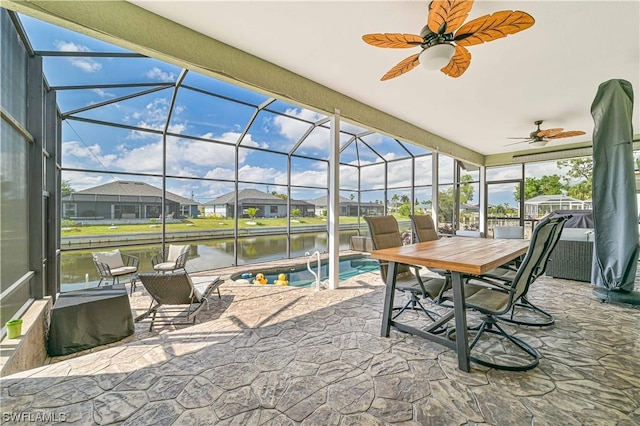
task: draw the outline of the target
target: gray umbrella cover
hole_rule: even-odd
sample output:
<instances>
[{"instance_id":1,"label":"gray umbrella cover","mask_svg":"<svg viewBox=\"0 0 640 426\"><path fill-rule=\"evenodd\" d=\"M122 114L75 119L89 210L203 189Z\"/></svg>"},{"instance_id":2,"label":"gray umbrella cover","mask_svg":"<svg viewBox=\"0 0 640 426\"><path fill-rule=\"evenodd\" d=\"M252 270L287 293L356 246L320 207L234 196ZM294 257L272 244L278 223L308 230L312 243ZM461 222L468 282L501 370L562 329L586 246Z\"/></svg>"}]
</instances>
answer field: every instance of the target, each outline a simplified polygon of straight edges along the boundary
<instances>
[{"instance_id":1,"label":"gray umbrella cover","mask_svg":"<svg viewBox=\"0 0 640 426\"><path fill-rule=\"evenodd\" d=\"M600 84L591 108L591 113L594 119L593 148L593 199L595 243L592 270L592 282L597 286L613 290L633 291L639 251L638 236L638 220L634 168L632 115L633 111L633 88L627 80L613 79Z\"/></svg>"}]
</instances>

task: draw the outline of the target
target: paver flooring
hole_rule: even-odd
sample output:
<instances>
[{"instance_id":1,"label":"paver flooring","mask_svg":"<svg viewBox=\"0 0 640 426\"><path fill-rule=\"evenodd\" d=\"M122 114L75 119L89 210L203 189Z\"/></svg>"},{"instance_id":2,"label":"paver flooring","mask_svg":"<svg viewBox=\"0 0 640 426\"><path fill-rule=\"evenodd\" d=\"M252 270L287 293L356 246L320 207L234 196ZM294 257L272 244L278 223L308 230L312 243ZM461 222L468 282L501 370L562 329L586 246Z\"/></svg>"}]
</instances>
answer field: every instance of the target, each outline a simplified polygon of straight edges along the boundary
<instances>
[{"instance_id":1,"label":"paver flooring","mask_svg":"<svg viewBox=\"0 0 640 426\"><path fill-rule=\"evenodd\" d=\"M498 371L473 364L470 374L459 371L453 350L392 329L390 338L379 337L384 290L377 273L365 273L342 283L339 290L315 290L242 284L227 280L221 287L222 299L213 298L194 326L168 326L149 332L146 324L136 324L136 335L110 346L94 349L78 356L53 358L49 365L1 379L3 423L14 424L7 415L27 413L42 424L61 419L70 424L177 425L425 425L429 424L560 425L640 425L640 310L626 306L600 303L591 293L591 284L541 277L531 288L528 299L555 315L556 323L551 328L507 327L539 350L542 356L539 367L527 372ZM147 308L149 299L141 285L131 298L135 313ZM407 321L424 321L419 315L407 312Z\"/></svg>"}]
</instances>

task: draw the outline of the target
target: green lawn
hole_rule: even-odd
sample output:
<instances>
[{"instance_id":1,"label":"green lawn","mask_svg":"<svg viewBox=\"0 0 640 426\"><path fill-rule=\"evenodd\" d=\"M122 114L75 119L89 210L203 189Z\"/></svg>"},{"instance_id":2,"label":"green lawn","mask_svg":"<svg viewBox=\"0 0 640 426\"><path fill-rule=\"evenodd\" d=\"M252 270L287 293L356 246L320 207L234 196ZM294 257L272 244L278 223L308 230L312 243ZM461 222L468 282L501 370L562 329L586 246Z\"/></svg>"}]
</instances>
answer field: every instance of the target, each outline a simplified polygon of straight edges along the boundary
<instances>
[{"instance_id":1,"label":"green lawn","mask_svg":"<svg viewBox=\"0 0 640 426\"><path fill-rule=\"evenodd\" d=\"M62 232L63 237L77 236L96 235L147 233L160 233L162 229L161 223L151 221L147 224L128 224L98 225L70 226L63 223ZM166 224L166 228L167 232L174 232L233 229L235 223L234 219L224 219L199 218L184 220L180 223L174 223ZM251 220L252 219L239 219L238 228L286 227L287 223L287 218L263 218ZM327 222L321 218L301 218L292 220L291 226L325 225ZM358 217L340 217L340 224L346 224L357 223ZM257 224L248 224L253 221ZM365 223L363 218L360 223Z\"/></svg>"}]
</instances>

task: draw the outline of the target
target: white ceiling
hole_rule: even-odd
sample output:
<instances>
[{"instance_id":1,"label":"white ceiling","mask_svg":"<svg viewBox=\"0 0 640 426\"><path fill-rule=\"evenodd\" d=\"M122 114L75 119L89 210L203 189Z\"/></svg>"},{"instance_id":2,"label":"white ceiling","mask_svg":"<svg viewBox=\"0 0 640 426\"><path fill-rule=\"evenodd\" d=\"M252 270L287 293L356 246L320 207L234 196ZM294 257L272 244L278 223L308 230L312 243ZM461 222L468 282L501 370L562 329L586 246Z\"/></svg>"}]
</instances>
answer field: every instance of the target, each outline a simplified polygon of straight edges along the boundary
<instances>
[{"instance_id":1,"label":"white ceiling","mask_svg":"<svg viewBox=\"0 0 640 426\"><path fill-rule=\"evenodd\" d=\"M599 84L614 77L631 81L637 95L640 88L640 1L549 1L476 1L467 20L502 10L522 10L533 16L537 23L525 31L489 43L468 47L473 59L469 68L458 80L437 71L428 71L420 67L392 80L381 82L380 77L393 66L419 49L382 49L365 44L360 37L365 33L390 32L419 34L426 21L429 1L134 1L138 6L292 71L440 136L485 155L531 148L526 143L505 147L510 136L528 136L535 128L533 120L544 119L543 128L561 127L567 130L584 130L586 135L554 141L554 145L590 141L594 127L590 109ZM640 102L635 101L633 118L634 133L640 133Z\"/></svg>"}]
</instances>

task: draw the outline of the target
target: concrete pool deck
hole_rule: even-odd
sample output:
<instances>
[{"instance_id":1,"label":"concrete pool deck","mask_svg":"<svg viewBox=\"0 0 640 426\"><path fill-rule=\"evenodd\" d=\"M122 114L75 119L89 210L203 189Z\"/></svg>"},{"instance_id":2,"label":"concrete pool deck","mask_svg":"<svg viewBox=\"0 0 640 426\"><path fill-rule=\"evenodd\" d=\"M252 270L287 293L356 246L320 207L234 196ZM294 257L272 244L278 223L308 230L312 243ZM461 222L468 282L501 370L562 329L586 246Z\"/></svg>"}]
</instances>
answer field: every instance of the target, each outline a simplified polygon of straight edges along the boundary
<instances>
[{"instance_id":1,"label":"concrete pool deck","mask_svg":"<svg viewBox=\"0 0 640 426\"><path fill-rule=\"evenodd\" d=\"M625 306L601 303L592 296L590 284L542 277L531 287L530 300L557 316L554 327L543 329L519 327L516 334L538 349L543 357L538 367L526 373L499 371L472 364L471 373L458 371L454 352L442 346L392 330L390 338L379 337L384 289L378 273L367 273L345 281L336 291L245 285L227 281L221 287L222 299L213 298L194 326L167 327L148 333L148 325L138 324L134 336L107 347L97 348L81 355L54 358L49 365L1 379L2 413L64 414L65 421L74 424L137 424L350 425L499 424L529 425L640 424L640 310ZM149 298L140 287L131 298L134 311L148 307Z\"/></svg>"}]
</instances>

